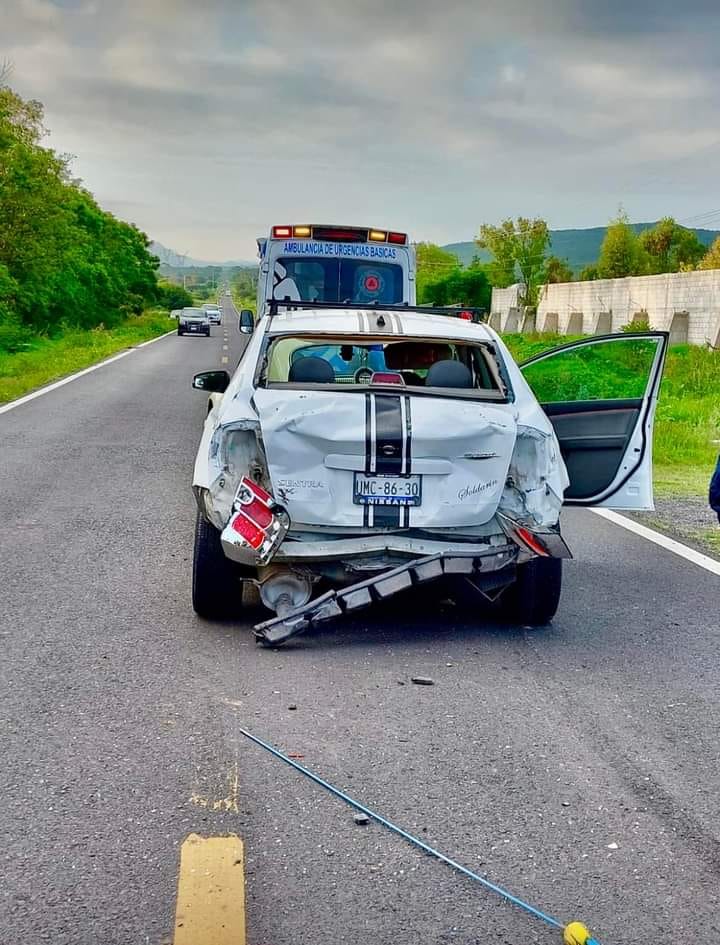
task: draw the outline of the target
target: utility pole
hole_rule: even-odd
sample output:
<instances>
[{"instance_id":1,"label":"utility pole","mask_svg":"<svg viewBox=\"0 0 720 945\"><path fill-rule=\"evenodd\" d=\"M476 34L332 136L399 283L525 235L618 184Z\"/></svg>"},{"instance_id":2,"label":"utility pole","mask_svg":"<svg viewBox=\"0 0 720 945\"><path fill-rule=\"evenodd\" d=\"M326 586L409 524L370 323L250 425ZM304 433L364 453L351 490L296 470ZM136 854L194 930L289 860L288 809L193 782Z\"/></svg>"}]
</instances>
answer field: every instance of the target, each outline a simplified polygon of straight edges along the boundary
<instances>
[{"instance_id":1,"label":"utility pole","mask_svg":"<svg viewBox=\"0 0 720 945\"><path fill-rule=\"evenodd\" d=\"M186 266L186 261L189 249L179 256L182 260L182 269L185 270ZM183 289L186 289L186 283L187 275L183 270Z\"/></svg>"}]
</instances>

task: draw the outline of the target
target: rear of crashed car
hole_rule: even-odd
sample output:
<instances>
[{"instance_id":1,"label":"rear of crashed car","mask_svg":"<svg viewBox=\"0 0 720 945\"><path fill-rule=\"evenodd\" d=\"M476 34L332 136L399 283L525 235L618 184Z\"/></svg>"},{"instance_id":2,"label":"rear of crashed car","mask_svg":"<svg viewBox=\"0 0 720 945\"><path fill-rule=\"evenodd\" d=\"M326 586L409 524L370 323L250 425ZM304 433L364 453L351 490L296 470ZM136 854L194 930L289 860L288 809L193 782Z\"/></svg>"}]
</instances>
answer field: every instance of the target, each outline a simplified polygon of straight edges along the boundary
<instances>
[{"instance_id":1,"label":"rear of crashed car","mask_svg":"<svg viewBox=\"0 0 720 945\"><path fill-rule=\"evenodd\" d=\"M197 375L193 385L212 394L195 467L194 486L198 507L193 576L193 605L207 619L239 616L244 582L255 583L269 615L254 628L260 642L275 645L313 626L422 583L451 580L471 593L461 597L472 609L474 593L490 601L502 617L524 625L543 625L553 618L560 598L563 558L571 557L558 525L565 494L573 489L554 427L568 419L570 461L578 470L579 504L602 504L612 486L626 507L647 507L648 454L638 446L651 423L666 341L660 332L645 336L653 348L641 397L622 399L623 409L595 400L585 409L570 404L568 415L548 416L500 337L486 325L459 318L457 310L385 309L277 304L257 325L232 380L221 370ZM596 482L598 461L606 466L603 482ZM604 454L585 455L589 440ZM574 453L572 442L586 440Z\"/></svg>"}]
</instances>

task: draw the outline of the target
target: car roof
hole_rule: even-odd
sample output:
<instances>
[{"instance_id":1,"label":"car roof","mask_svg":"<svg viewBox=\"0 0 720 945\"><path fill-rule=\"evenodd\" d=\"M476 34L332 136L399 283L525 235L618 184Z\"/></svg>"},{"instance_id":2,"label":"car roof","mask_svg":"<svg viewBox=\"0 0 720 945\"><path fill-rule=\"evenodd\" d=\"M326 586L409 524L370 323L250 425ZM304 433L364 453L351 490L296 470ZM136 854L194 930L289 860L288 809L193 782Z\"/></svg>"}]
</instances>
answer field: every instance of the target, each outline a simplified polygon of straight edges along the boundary
<instances>
[{"instance_id":1,"label":"car roof","mask_svg":"<svg viewBox=\"0 0 720 945\"><path fill-rule=\"evenodd\" d=\"M411 311L404 312L386 311L378 307L367 309L307 309L283 312L269 317L270 323L267 329L268 335L305 334L347 334L354 335L365 334L373 336L386 335L390 338L411 337L449 338L475 343L494 340L495 334L485 323L478 323L452 316ZM382 315L385 325L378 326L378 320Z\"/></svg>"}]
</instances>

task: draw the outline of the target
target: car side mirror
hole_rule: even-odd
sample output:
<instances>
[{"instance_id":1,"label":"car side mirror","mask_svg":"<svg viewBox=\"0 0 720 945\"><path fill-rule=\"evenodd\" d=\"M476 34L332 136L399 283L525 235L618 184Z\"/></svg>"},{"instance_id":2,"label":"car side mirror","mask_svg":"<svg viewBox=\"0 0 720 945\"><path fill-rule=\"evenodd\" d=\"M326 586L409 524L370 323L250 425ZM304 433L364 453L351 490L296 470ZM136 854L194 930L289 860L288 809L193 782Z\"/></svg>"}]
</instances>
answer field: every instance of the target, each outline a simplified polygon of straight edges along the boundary
<instances>
[{"instance_id":1,"label":"car side mirror","mask_svg":"<svg viewBox=\"0 0 720 945\"><path fill-rule=\"evenodd\" d=\"M219 370L217 371L207 371L196 374L193 378L192 387L207 392L216 392L223 393L227 388L230 382L230 376L226 370Z\"/></svg>"},{"instance_id":2,"label":"car side mirror","mask_svg":"<svg viewBox=\"0 0 720 945\"><path fill-rule=\"evenodd\" d=\"M247 309L243 309L240 313L239 324L239 329L241 333L250 334L254 331L254 316L251 310Z\"/></svg>"}]
</instances>

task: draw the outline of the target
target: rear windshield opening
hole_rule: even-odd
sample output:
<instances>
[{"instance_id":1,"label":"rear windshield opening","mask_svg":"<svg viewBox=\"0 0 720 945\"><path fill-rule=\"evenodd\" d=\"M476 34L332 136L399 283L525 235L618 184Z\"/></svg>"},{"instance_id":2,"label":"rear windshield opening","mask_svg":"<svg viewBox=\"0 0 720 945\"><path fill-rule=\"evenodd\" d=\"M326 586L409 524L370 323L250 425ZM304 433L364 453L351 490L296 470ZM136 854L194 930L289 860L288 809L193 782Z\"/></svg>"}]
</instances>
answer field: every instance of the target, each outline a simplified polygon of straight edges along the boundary
<instances>
[{"instance_id":1,"label":"rear windshield opening","mask_svg":"<svg viewBox=\"0 0 720 945\"><path fill-rule=\"evenodd\" d=\"M400 265L362 260L349 260L333 258L317 258L313 259L288 257L275 260L273 277L273 298L277 300L374 304L394 304L403 302L403 270Z\"/></svg>"},{"instance_id":2,"label":"rear windshield opening","mask_svg":"<svg viewBox=\"0 0 720 945\"><path fill-rule=\"evenodd\" d=\"M487 345L475 345L438 339L417 339L397 341L362 339L322 339L303 337L282 337L271 340L264 354L258 379L259 386L326 387L357 389L380 385L410 388L418 392L433 389L503 400L507 394L493 353Z\"/></svg>"}]
</instances>

